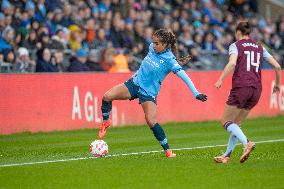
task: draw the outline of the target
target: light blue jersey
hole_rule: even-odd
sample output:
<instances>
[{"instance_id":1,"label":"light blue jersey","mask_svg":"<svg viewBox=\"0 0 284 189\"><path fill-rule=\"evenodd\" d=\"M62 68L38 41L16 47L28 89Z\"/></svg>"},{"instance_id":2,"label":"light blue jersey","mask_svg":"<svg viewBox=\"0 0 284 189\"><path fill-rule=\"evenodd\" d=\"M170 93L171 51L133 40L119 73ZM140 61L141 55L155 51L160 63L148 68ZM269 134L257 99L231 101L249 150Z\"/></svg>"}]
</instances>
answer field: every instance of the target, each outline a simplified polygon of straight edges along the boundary
<instances>
[{"instance_id":1,"label":"light blue jersey","mask_svg":"<svg viewBox=\"0 0 284 189\"><path fill-rule=\"evenodd\" d=\"M141 65L138 71L134 74L133 79L134 84L139 86L140 88L139 92L144 95L151 96L157 96L160 90L161 84L168 74L172 71L175 73L183 68L181 68L181 67L175 59L175 57L172 52L168 49L165 52L159 53L154 52L153 43L151 43L149 47L149 50L147 55L143 60Z\"/></svg>"},{"instance_id":2,"label":"light blue jersey","mask_svg":"<svg viewBox=\"0 0 284 189\"><path fill-rule=\"evenodd\" d=\"M181 67L176 60L176 58L168 48L165 52L160 53L156 53L153 47L153 43L150 43L149 50L147 56L143 60L141 65L139 69L133 76L133 81L135 85L139 86L139 93L147 96L156 97L160 90L161 85L163 81L170 72L176 73L181 72L177 75L182 78L189 87L194 95L195 96L199 94L199 93L195 88L192 82L184 72Z\"/></svg>"}]
</instances>

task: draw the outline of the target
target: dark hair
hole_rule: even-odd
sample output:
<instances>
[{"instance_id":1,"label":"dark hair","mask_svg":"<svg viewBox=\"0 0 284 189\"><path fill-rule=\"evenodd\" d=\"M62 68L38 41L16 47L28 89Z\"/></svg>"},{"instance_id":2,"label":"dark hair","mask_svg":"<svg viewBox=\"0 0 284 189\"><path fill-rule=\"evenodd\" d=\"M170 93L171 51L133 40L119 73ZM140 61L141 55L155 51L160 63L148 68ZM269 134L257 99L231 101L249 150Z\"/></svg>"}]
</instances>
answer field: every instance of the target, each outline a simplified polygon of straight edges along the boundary
<instances>
[{"instance_id":1,"label":"dark hair","mask_svg":"<svg viewBox=\"0 0 284 189\"><path fill-rule=\"evenodd\" d=\"M172 53L176 56L177 60L177 61L180 65L184 65L187 64L192 57L189 55L183 57L179 57L177 41L175 34L171 31L166 29L159 29L155 31L153 35L154 36L158 37L161 43L166 44L167 47L171 49Z\"/></svg>"},{"instance_id":2,"label":"dark hair","mask_svg":"<svg viewBox=\"0 0 284 189\"><path fill-rule=\"evenodd\" d=\"M250 25L248 21L243 21L239 22L236 28L236 32L239 31L243 34L241 35L248 35L250 34L252 30Z\"/></svg>"},{"instance_id":3,"label":"dark hair","mask_svg":"<svg viewBox=\"0 0 284 189\"><path fill-rule=\"evenodd\" d=\"M44 50L47 49L50 51L51 50L47 47L44 46L36 52L37 58L37 60L43 60L43 58Z\"/></svg>"}]
</instances>

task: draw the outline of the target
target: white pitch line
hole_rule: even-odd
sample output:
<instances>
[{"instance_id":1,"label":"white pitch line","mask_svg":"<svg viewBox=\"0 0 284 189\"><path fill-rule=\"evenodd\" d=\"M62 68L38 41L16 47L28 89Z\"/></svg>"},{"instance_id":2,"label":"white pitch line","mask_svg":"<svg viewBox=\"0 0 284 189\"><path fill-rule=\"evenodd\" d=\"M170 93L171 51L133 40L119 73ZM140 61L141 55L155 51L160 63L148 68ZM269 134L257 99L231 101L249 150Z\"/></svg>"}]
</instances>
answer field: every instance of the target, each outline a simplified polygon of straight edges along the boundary
<instances>
[{"instance_id":1,"label":"white pitch line","mask_svg":"<svg viewBox=\"0 0 284 189\"><path fill-rule=\"evenodd\" d=\"M18 163L8 164L0 164L0 168L3 167L11 167L27 165L44 164L60 162L76 161L80 160L95 159L98 157L82 157L80 158L71 158L67 159L51 160L47 161L31 162ZM137 155L155 153L159 153L163 151L164 150L159 150L157 151L138 152L137 152L121 154L116 154L105 156L108 157L115 157L124 156ZM224 145L218 145L200 146L194 147L182 148L172 149L175 151L187 150L202 149L210 148L221 147L227 146L227 144L222 144ZM274 140L258 141L254 143L269 143L280 142L284 142L284 139L276 139Z\"/></svg>"}]
</instances>

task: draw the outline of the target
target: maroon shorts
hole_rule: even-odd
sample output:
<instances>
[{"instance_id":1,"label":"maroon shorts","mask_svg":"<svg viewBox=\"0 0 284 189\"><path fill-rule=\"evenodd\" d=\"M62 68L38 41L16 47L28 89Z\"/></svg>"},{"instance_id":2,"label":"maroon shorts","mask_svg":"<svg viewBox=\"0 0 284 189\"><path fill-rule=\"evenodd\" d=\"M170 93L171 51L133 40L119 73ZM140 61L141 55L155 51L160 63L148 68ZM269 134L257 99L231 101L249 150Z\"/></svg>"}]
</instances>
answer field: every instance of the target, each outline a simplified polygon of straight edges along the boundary
<instances>
[{"instance_id":1,"label":"maroon shorts","mask_svg":"<svg viewBox=\"0 0 284 189\"><path fill-rule=\"evenodd\" d=\"M251 109L257 104L260 98L262 89L261 88L249 87L240 87L236 88L232 88L230 92L230 94L227 101L227 104L233 106L237 106L237 108L250 110Z\"/></svg>"}]
</instances>

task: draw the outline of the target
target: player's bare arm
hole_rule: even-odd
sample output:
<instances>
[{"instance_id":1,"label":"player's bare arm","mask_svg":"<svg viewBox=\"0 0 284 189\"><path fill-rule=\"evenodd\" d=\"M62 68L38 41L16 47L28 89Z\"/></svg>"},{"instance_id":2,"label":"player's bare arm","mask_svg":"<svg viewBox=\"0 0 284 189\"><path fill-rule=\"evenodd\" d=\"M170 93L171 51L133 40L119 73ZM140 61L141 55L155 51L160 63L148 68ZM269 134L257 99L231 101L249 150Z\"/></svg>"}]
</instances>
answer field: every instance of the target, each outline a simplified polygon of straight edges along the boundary
<instances>
[{"instance_id":1,"label":"player's bare arm","mask_svg":"<svg viewBox=\"0 0 284 189\"><path fill-rule=\"evenodd\" d=\"M229 62L228 63L225 67L220 77L216 83L215 82L215 87L218 88L220 88L224 79L228 76L228 74L234 70L236 65L237 59L237 55L233 54L231 54L229 58Z\"/></svg>"},{"instance_id":2,"label":"player's bare arm","mask_svg":"<svg viewBox=\"0 0 284 189\"><path fill-rule=\"evenodd\" d=\"M273 93L278 92L280 91L280 87L281 71L281 67L279 63L272 57L267 61L274 67L274 68L276 76L276 83L273 89Z\"/></svg>"}]
</instances>

